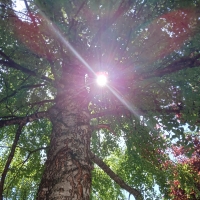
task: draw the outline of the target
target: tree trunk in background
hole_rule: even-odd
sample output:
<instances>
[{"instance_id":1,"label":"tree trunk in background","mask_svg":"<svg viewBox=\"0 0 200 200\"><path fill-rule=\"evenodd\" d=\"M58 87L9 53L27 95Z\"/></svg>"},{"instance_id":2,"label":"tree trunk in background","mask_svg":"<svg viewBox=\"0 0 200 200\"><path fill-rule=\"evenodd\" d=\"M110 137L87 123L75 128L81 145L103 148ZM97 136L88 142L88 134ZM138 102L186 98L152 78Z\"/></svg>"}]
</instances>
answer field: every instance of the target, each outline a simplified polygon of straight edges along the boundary
<instances>
[{"instance_id":1,"label":"tree trunk in background","mask_svg":"<svg viewBox=\"0 0 200 200\"><path fill-rule=\"evenodd\" d=\"M78 94L72 83L73 90L69 88L69 89L62 92L66 94L58 94L57 103L50 111L49 113L53 126L49 151L47 157L46 167L40 184L37 196L37 200L57 200L61 199L70 200L89 200L90 196L92 163L90 162L89 157L90 140L91 132L89 122L89 116L87 108L88 104L83 102L86 96L80 93Z\"/></svg>"}]
</instances>

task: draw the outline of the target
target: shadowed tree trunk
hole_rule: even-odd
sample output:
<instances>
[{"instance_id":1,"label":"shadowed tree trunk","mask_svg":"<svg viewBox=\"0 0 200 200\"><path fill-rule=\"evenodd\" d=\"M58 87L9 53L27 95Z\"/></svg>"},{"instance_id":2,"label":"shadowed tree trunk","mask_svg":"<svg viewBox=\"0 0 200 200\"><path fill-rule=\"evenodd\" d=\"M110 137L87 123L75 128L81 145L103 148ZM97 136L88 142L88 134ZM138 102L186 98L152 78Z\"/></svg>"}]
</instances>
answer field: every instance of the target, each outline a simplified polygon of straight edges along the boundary
<instances>
[{"instance_id":1,"label":"shadowed tree trunk","mask_svg":"<svg viewBox=\"0 0 200 200\"><path fill-rule=\"evenodd\" d=\"M87 110L87 102L84 101L86 92L78 93L77 90L80 89L81 84L74 82L73 86L70 88L60 90L57 97L57 104L48 112L53 125L53 131L52 131L50 148L47 157L46 168L42 178L37 197L38 200L56 200L60 199L77 200L89 200L91 184L91 176L92 164L89 160L89 156L90 138L91 132L89 124L89 114ZM65 80L73 82L72 77L69 77Z\"/></svg>"}]
</instances>

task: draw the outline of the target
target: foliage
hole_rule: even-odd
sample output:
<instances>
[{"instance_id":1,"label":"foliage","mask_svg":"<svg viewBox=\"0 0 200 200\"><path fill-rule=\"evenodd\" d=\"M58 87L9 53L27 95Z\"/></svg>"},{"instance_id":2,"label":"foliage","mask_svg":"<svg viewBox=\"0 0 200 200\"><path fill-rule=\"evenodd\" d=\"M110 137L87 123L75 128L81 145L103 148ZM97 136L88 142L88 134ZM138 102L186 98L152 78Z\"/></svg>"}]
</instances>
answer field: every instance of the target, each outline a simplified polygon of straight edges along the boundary
<instances>
[{"instance_id":1,"label":"foliage","mask_svg":"<svg viewBox=\"0 0 200 200\"><path fill-rule=\"evenodd\" d=\"M197 171L194 159L198 151L195 141L188 141L184 129L186 124L194 136L199 137L199 110L200 100L199 96L200 66L200 23L200 0L160 0L156 1L128 0L107 1L103 0L76 0L72 1L60 0L24 0L25 7L21 10L17 10L15 0L2 0L0 4L0 115L0 144L1 148L0 171L3 175L11 150L15 145L15 153L7 170L3 193L6 199L33 199L41 176L51 133L51 122L46 119L49 111L59 100L58 93L64 92L65 82L65 74L70 74L73 82L83 84L75 94L87 89L88 107L91 113L91 123L94 128L91 139L91 150L102 159L117 174L129 185L141 191L145 199L159 198L155 193L155 185L158 185L163 198L169 199L172 192L170 184L174 184L174 199L178 198L179 185L184 198L192 192L199 194L199 186L194 178ZM122 189L96 165L93 171L93 180L92 199L110 199L125 198ZM172 150L188 146L195 147L191 158L186 161L173 162L171 155ZM108 87L99 89L94 83L95 75L99 71L107 71L109 76ZM19 140L15 143L15 137L22 121L23 126ZM99 129L94 127L99 124L108 124L110 129ZM72 83L68 87L75 90Z\"/></svg>"},{"instance_id":2,"label":"foliage","mask_svg":"<svg viewBox=\"0 0 200 200\"><path fill-rule=\"evenodd\" d=\"M51 124L46 120L42 120L36 124L35 122L28 124L24 129L21 136L16 149L15 154L6 177L5 187L6 193L7 198L12 199L33 199L37 190L37 184L39 183L43 169L43 165L46 158L46 152L47 148L46 148L49 144L49 134L51 131ZM3 171L4 167L4 163L5 163L9 154L13 139L16 127L6 127L1 130L1 136L6 139L1 139L1 155L2 155L1 159L1 163L0 170Z\"/></svg>"},{"instance_id":3,"label":"foliage","mask_svg":"<svg viewBox=\"0 0 200 200\"><path fill-rule=\"evenodd\" d=\"M172 184L171 191L172 196L176 199L199 199L199 195L200 195L199 191L200 187L200 181L199 183L200 177L199 179L200 173L200 167L199 169L200 163L200 155L199 157L200 149L200 144L199 139L198 137L194 137L194 138L189 135L187 139L188 139L190 143L192 143L191 147L189 149L184 147L173 147L173 153L175 157L179 164L175 167L174 174L175 179Z\"/></svg>"}]
</instances>

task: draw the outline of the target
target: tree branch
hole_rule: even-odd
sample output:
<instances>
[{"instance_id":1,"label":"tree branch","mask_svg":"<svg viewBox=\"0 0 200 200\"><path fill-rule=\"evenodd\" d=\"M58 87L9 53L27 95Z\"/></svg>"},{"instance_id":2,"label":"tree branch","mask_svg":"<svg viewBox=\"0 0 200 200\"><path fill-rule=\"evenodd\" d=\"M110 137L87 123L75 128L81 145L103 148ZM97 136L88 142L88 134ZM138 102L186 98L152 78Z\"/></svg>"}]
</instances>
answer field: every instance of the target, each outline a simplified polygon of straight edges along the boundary
<instances>
[{"instance_id":1,"label":"tree branch","mask_svg":"<svg viewBox=\"0 0 200 200\"><path fill-rule=\"evenodd\" d=\"M96 156L96 155L91 152L90 151L90 156L91 160L97 164L108 176L116 182L119 186L127 191L134 196L136 200L143 200L142 194L138 190L133 188L129 186L116 174L102 161L104 160L102 160Z\"/></svg>"},{"instance_id":2,"label":"tree branch","mask_svg":"<svg viewBox=\"0 0 200 200\"><path fill-rule=\"evenodd\" d=\"M170 64L166 67L162 69L155 70L154 72L150 74L146 74L142 75L137 78L138 77L134 77L137 79L142 80L154 77L161 77L168 74L173 74L171 73L177 72L181 70L189 68L200 67L200 54L199 54L194 57L190 58L186 57L185 59L185 57Z\"/></svg>"},{"instance_id":3,"label":"tree branch","mask_svg":"<svg viewBox=\"0 0 200 200\"><path fill-rule=\"evenodd\" d=\"M53 103L56 101L53 99L49 99L51 100L45 100L33 103L27 104L32 106L37 105L42 105L48 103Z\"/></svg>"},{"instance_id":4,"label":"tree branch","mask_svg":"<svg viewBox=\"0 0 200 200\"><path fill-rule=\"evenodd\" d=\"M46 118L48 117L48 114L45 110L44 112L38 112L28 116L24 117L18 117L7 120L1 120L0 123L0 128L6 126L15 125L17 124L31 122L37 120L37 119Z\"/></svg>"},{"instance_id":5,"label":"tree branch","mask_svg":"<svg viewBox=\"0 0 200 200\"><path fill-rule=\"evenodd\" d=\"M45 84L38 84L34 85L25 85L20 87L14 91L9 95L1 99L0 102L1 103L5 101L10 97L14 96L16 93L22 89L28 88L28 89L32 88L30 89L35 88L45 86Z\"/></svg>"},{"instance_id":6,"label":"tree branch","mask_svg":"<svg viewBox=\"0 0 200 200\"><path fill-rule=\"evenodd\" d=\"M11 151L9 155L3 171L1 175L0 188L0 199L2 200L3 198L3 189L6 176L10 166L12 160L14 156L15 150L17 146L17 144L19 140L23 126L26 124L24 123L20 123L16 132L14 141L12 146Z\"/></svg>"},{"instance_id":7,"label":"tree branch","mask_svg":"<svg viewBox=\"0 0 200 200\"><path fill-rule=\"evenodd\" d=\"M12 179L11 179L9 184L4 188L4 192L7 188L9 188L12 183L16 178L18 175L20 171L22 166L27 162L31 155L32 154L36 152L42 150L50 148L47 146L48 147L43 147L30 151L29 152L28 156L27 157L23 162L18 165L19 166L18 169L14 175L13 173ZM10 148L9 146L8 148Z\"/></svg>"},{"instance_id":8,"label":"tree branch","mask_svg":"<svg viewBox=\"0 0 200 200\"><path fill-rule=\"evenodd\" d=\"M28 5L27 0L24 0L25 5L28 12L29 17L30 17L35 27L37 26L37 25L33 16Z\"/></svg>"},{"instance_id":9,"label":"tree branch","mask_svg":"<svg viewBox=\"0 0 200 200\"><path fill-rule=\"evenodd\" d=\"M121 107L123 108L117 108L109 110L107 110L97 113L90 114L90 119L92 119L105 116L112 115L117 116L129 113L130 115L130 111L123 106Z\"/></svg>"},{"instance_id":10,"label":"tree branch","mask_svg":"<svg viewBox=\"0 0 200 200\"><path fill-rule=\"evenodd\" d=\"M26 163L32 154L36 152L41 150L45 150L49 148L48 146L46 147L41 147L37 149L33 150L29 150L28 153L29 151L28 155L25 160L21 163L20 164L21 167Z\"/></svg>"},{"instance_id":11,"label":"tree branch","mask_svg":"<svg viewBox=\"0 0 200 200\"><path fill-rule=\"evenodd\" d=\"M129 109L122 105L121 108L117 108L109 110L107 110L97 113L90 114L90 119L92 119L100 117L109 116L107 115L122 116L120 115L130 116L131 112ZM161 114L159 115L164 114L170 114L174 113L175 114L179 114L181 110L177 108L176 109L172 108L167 109L163 109L159 108L161 109L149 110L150 111L156 112ZM141 115L145 115L146 112L147 114L147 110L137 110L137 114Z\"/></svg>"},{"instance_id":12,"label":"tree branch","mask_svg":"<svg viewBox=\"0 0 200 200\"><path fill-rule=\"evenodd\" d=\"M41 76L39 75L35 72L24 67L23 67L15 62L0 50L0 55L8 61L0 60L0 64L2 64L6 66L14 69L19 70L24 73L29 74L29 75L37 77L47 81L51 83L53 82L53 80L43 75Z\"/></svg>"},{"instance_id":13,"label":"tree branch","mask_svg":"<svg viewBox=\"0 0 200 200\"><path fill-rule=\"evenodd\" d=\"M72 20L72 22L69 27L68 31L68 35L69 34L71 30L74 25L74 21L76 20L74 20L78 15L79 13L86 3L86 1L87 0L83 1L79 8L74 16Z\"/></svg>"},{"instance_id":14,"label":"tree branch","mask_svg":"<svg viewBox=\"0 0 200 200\"><path fill-rule=\"evenodd\" d=\"M96 42L98 41L100 37L98 36L103 32L105 32L116 20L117 22L117 19L129 9L130 9L131 3L134 1L130 2L132 1L125 2L125 0L122 0L118 8L114 14L113 14L112 18L108 19L107 20L103 26L100 26L100 27L94 37L92 41L92 43Z\"/></svg>"}]
</instances>

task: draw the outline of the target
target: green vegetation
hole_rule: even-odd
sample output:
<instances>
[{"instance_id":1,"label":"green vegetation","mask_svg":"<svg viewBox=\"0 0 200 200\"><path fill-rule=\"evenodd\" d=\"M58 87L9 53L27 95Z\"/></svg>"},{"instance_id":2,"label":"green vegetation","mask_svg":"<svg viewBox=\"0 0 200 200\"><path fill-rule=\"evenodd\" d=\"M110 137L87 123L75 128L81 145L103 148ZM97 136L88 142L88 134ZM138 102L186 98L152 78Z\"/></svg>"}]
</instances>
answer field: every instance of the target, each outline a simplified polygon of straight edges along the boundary
<instances>
[{"instance_id":1,"label":"green vegetation","mask_svg":"<svg viewBox=\"0 0 200 200\"><path fill-rule=\"evenodd\" d=\"M200 176L199 159L200 92L200 0L194 0L118 0L114 1L96 0L25 0L20 2L26 7L22 10L17 10L15 0L0 0L0 6L0 179L0 198L18 200L35 199L39 184L41 179L50 142L52 127L49 117L51 108L59 103L72 90L75 96L85 91L90 113L92 134L91 139L91 150L98 158L102 159L107 166L128 185L140 192L145 200L152 199L200 199ZM123 189L96 163L92 175L91 199L126 199ZM109 78L108 87L100 88L95 84L95 73L106 70ZM159 187L160 195L155 187ZM80 99L80 106L84 100Z\"/></svg>"}]
</instances>

